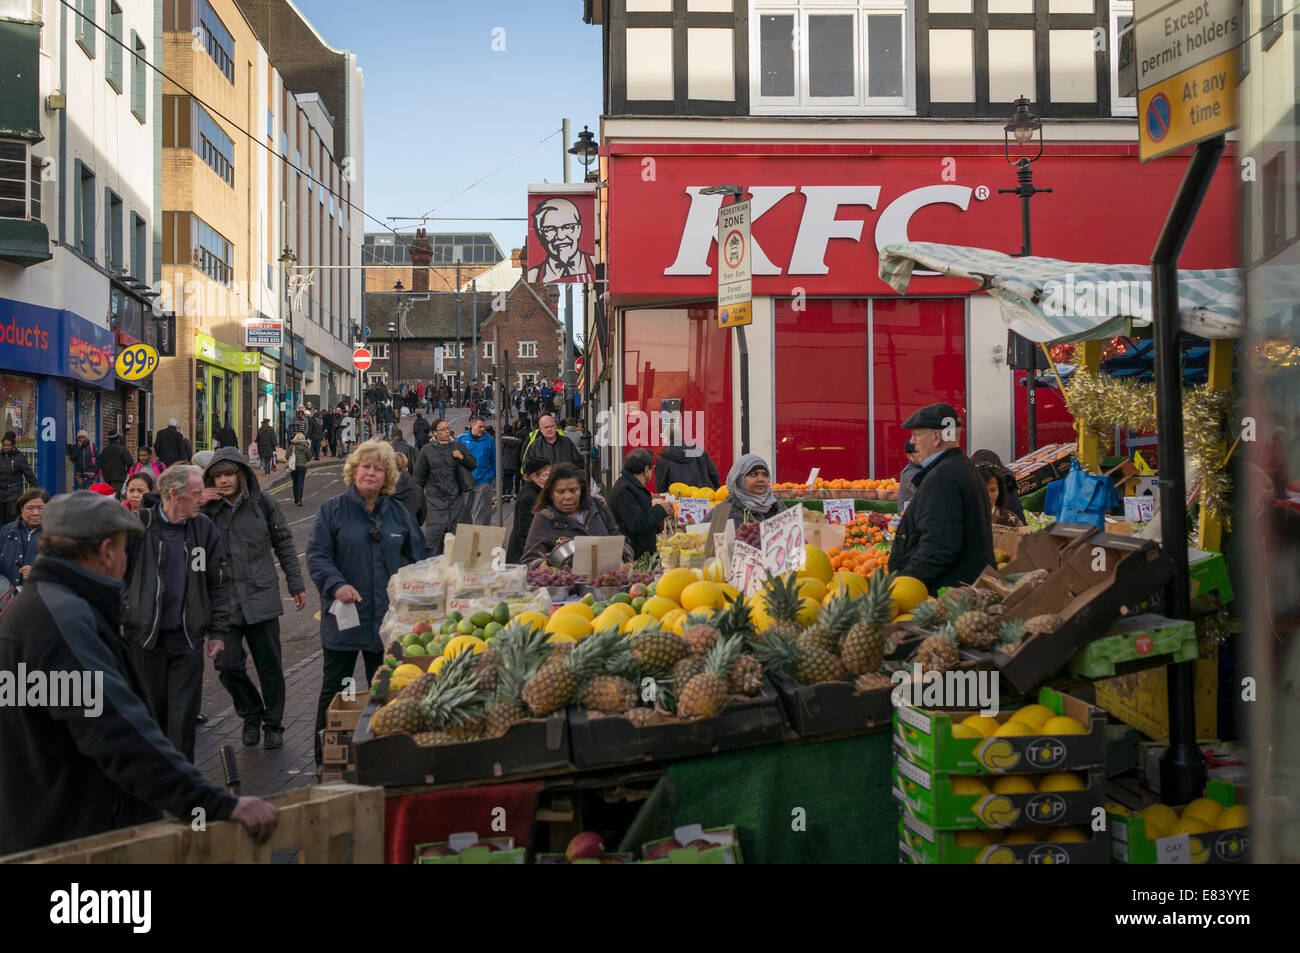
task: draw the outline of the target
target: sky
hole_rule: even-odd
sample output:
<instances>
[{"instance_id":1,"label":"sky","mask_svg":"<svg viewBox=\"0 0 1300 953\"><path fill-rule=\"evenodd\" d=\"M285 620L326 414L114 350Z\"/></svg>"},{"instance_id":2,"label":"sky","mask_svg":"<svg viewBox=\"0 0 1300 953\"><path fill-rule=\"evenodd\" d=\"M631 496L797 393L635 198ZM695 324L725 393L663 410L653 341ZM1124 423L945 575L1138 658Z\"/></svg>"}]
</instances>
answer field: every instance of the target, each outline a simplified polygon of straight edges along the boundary
<instances>
[{"instance_id":1,"label":"sky","mask_svg":"<svg viewBox=\"0 0 1300 953\"><path fill-rule=\"evenodd\" d=\"M561 120L571 119L571 145L585 124L599 137L602 70L599 27L582 23L583 0L374 0L361 4L338 0L294 0L329 45L356 53L365 83L365 211L381 221L366 220L365 231L413 230L417 222L388 222L388 216L524 216L526 187L530 182L563 182ZM491 231L505 254L524 242L526 222L430 221L428 231ZM582 166L571 156L573 181L581 181Z\"/></svg>"}]
</instances>

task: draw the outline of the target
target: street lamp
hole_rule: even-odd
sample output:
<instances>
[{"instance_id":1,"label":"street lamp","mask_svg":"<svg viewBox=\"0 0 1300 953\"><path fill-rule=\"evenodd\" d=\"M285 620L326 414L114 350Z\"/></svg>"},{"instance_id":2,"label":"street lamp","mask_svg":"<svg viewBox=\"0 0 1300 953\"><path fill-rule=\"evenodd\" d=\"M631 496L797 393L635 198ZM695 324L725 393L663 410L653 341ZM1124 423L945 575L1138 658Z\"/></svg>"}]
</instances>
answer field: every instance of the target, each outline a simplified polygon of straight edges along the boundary
<instances>
[{"instance_id":1,"label":"street lamp","mask_svg":"<svg viewBox=\"0 0 1300 953\"><path fill-rule=\"evenodd\" d=\"M279 349L280 363L279 367L281 394L280 406L281 430L281 441L288 447L288 403L289 381L285 367L285 345L282 319L282 341ZM297 264L296 256L286 243L278 260L282 268L282 282L284 289L284 298L289 306L289 335L288 346L293 348L293 319L292 300L289 293L288 273Z\"/></svg>"},{"instance_id":2,"label":"street lamp","mask_svg":"<svg viewBox=\"0 0 1300 953\"><path fill-rule=\"evenodd\" d=\"M390 369L393 379L393 387L390 387L390 392L396 385L397 376L396 369L396 352L394 343L395 339L397 325L393 322L388 322L388 330L390 338Z\"/></svg>"},{"instance_id":3,"label":"street lamp","mask_svg":"<svg viewBox=\"0 0 1300 953\"><path fill-rule=\"evenodd\" d=\"M584 171L584 181L594 181L589 170L590 165L597 159L599 148L595 140L594 134L590 132L588 127L584 125L583 131L578 134L578 141L566 151L570 154L575 155L583 165Z\"/></svg>"},{"instance_id":4,"label":"street lamp","mask_svg":"<svg viewBox=\"0 0 1300 953\"><path fill-rule=\"evenodd\" d=\"M1039 192L1052 192L1052 188L1037 188L1033 185L1031 164L1039 159L1043 152L1042 120L1030 110L1029 100L1023 96L1016 99L1014 113L1010 122L1004 126L1004 152L1007 163L1017 168L1018 185L1013 189L999 189L1000 194L1014 194L1021 198L1022 240L1021 258L1031 256L1030 199ZM1037 348L1028 348L1029 360L1026 382L1027 396L1027 436L1029 453L1037 450L1036 407L1036 381L1038 354ZM1031 145L1036 131L1038 138L1038 151L1033 157L1021 156L1013 160L1010 154L1010 145L1013 138L1019 146Z\"/></svg>"},{"instance_id":5,"label":"street lamp","mask_svg":"<svg viewBox=\"0 0 1300 953\"><path fill-rule=\"evenodd\" d=\"M406 312L403 305L410 302L399 302L398 313L399 317L398 322L397 346L398 350L395 368L395 381L400 388L400 361L401 327ZM400 278L394 284L394 291L400 294L406 292Z\"/></svg>"},{"instance_id":6,"label":"street lamp","mask_svg":"<svg viewBox=\"0 0 1300 953\"><path fill-rule=\"evenodd\" d=\"M576 381L574 366L573 321L572 312L573 304L572 283L565 283L565 331L563 377L565 400L565 416L573 416ZM585 124L583 131L578 134L577 141L567 149L568 154L576 156L583 165L585 182L593 182L599 178L599 173L592 173L589 168L599 155L599 147L592 132ZM588 300L590 292L590 283L584 283L584 302ZM565 181L568 181L567 160ZM567 119L564 129L567 135Z\"/></svg>"}]
</instances>

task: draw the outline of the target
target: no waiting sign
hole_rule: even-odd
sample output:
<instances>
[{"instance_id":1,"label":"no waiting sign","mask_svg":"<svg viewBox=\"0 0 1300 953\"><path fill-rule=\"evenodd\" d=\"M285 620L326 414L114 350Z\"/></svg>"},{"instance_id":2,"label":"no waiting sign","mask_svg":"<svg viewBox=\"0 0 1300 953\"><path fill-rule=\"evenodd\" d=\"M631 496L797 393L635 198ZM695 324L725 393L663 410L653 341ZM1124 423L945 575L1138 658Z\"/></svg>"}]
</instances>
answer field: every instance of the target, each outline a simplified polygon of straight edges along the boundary
<instances>
[{"instance_id":1,"label":"no waiting sign","mask_svg":"<svg viewBox=\"0 0 1300 953\"><path fill-rule=\"evenodd\" d=\"M750 201L741 201L722 207L719 212L718 227L718 290L719 328L749 325L752 321L751 299L752 295L752 264L750 246Z\"/></svg>"}]
</instances>

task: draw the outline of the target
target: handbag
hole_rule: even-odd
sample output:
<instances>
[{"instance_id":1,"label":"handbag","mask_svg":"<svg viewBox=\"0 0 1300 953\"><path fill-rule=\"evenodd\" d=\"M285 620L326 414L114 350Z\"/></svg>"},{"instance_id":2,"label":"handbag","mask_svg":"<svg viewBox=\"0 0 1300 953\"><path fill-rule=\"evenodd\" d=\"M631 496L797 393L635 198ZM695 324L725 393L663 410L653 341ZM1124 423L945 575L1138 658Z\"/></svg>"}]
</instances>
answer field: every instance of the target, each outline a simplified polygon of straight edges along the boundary
<instances>
[{"instance_id":1,"label":"handbag","mask_svg":"<svg viewBox=\"0 0 1300 953\"><path fill-rule=\"evenodd\" d=\"M475 481L472 471L461 465L460 461L454 461L459 487L462 492L470 492L474 490L475 486ZM460 448L463 453L468 453L467 449L457 441L454 446Z\"/></svg>"},{"instance_id":2,"label":"handbag","mask_svg":"<svg viewBox=\"0 0 1300 953\"><path fill-rule=\"evenodd\" d=\"M1090 475L1080 465L1077 459L1072 459L1070 471L1062 484L1058 521L1065 523L1075 523L1104 528L1106 513L1113 507L1118 505L1118 496L1114 483L1107 477Z\"/></svg>"}]
</instances>

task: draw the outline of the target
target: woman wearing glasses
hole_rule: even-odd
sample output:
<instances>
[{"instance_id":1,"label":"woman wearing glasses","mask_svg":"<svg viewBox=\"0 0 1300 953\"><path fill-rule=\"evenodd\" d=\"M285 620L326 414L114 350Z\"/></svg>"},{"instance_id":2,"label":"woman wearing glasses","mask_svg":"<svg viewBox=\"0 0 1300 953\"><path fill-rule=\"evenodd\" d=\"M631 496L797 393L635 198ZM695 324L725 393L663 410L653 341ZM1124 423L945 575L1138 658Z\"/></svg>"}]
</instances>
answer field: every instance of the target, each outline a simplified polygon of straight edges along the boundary
<instances>
[{"instance_id":1,"label":"woman wearing glasses","mask_svg":"<svg viewBox=\"0 0 1300 953\"><path fill-rule=\"evenodd\" d=\"M345 687L344 680L354 675L357 652L363 656L367 684L382 660L383 647L378 630L388 608L387 582L400 567L427 558L425 535L407 508L391 496L399 475L393 449L383 441L373 440L360 445L345 461L343 477L348 490L322 504L307 550L307 567L320 595L324 674L319 698L316 729L316 762L321 764L320 731L325 727L327 707L335 694ZM340 630L338 619L330 610L335 601L355 606L360 625Z\"/></svg>"},{"instance_id":2,"label":"woman wearing glasses","mask_svg":"<svg viewBox=\"0 0 1300 953\"><path fill-rule=\"evenodd\" d=\"M477 465L476 459L464 444L453 439L450 424L445 420L440 418L434 421L431 433L432 438L422 449L416 461L413 476L415 481L424 491L427 506L425 532L432 555L440 555L443 551L445 534L453 531L460 517L467 494L474 486L473 473Z\"/></svg>"}]
</instances>

